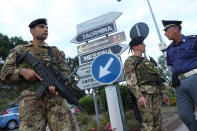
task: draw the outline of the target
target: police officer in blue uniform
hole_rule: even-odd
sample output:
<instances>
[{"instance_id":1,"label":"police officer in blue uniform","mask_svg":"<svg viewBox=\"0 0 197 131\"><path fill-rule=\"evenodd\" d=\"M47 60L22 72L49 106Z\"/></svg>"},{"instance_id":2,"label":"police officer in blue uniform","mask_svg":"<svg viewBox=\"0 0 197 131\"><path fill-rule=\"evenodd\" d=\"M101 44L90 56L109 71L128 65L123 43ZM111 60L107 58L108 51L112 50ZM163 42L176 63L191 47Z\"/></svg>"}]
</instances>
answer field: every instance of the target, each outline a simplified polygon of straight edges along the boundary
<instances>
[{"instance_id":1,"label":"police officer in blue uniform","mask_svg":"<svg viewBox=\"0 0 197 131\"><path fill-rule=\"evenodd\" d=\"M181 119L186 125L189 129L191 131L197 131L197 122L195 114L194 116L195 109L195 105L197 105L197 36L186 36L181 33L181 25L182 21L172 20L162 20L162 21L164 28L165 33L164 35L170 40L172 40L172 42L167 49L167 65L172 67L173 80L172 78L173 87L175 87L176 99L177 101L178 113Z\"/></svg>"}]
</instances>

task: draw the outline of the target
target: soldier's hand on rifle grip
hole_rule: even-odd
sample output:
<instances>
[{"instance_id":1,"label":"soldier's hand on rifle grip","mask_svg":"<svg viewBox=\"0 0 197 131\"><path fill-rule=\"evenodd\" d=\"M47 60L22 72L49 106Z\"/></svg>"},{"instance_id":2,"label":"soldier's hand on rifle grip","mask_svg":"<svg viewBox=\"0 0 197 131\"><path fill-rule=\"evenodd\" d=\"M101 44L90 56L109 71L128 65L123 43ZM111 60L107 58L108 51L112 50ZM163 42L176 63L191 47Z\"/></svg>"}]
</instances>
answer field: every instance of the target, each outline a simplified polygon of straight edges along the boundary
<instances>
[{"instance_id":1,"label":"soldier's hand on rifle grip","mask_svg":"<svg viewBox=\"0 0 197 131\"><path fill-rule=\"evenodd\" d=\"M146 106L148 103L146 99L142 96L138 98L138 102L141 107L146 107Z\"/></svg>"},{"instance_id":2,"label":"soldier's hand on rifle grip","mask_svg":"<svg viewBox=\"0 0 197 131\"><path fill-rule=\"evenodd\" d=\"M57 91L56 91L54 86L50 86L49 89L51 92L57 96L59 95Z\"/></svg>"},{"instance_id":3,"label":"soldier's hand on rifle grip","mask_svg":"<svg viewBox=\"0 0 197 131\"><path fill-rule=\"evenodd\" d=\"M27 81L33 82L37 80L37 79L41 81L43 80L34 70L30 69L23 68L21 69L19 74L21 75L19 76L23 76Z\"/></svg>"}]
</instances>

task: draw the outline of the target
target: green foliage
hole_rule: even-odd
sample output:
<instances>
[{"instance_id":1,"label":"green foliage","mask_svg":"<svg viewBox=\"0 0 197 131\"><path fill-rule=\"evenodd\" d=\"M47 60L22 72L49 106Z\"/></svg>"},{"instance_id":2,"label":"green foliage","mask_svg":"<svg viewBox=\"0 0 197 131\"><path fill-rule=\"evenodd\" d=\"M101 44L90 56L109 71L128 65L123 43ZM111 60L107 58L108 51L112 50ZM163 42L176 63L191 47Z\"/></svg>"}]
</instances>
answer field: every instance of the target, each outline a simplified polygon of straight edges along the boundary
<instances>
[{"instance_id":1,"label":"green foliage","mask_svg":"<svg viewBox=\"0 0 197 131\"><path fill-rule=\"evenodd\" d=\"M166 84L168 84L170 80L171 75L170 77L170 70L169 72L168 68L166 64L166 60L164 56L165 55L161 55L158 59L158 70L160 75L166 80Z\"/></svg>"},{"instance_id":2,"label":"green foliage","mask_svg":"<svg viewBox=\"0 0 197 131\"><path fill-rule=\"evenodd\" d=\"M99 88L100 102L101 107L102 105L102 110L105 111L107 111L108 107L107 106L107 102L106 97L105 88L101 88L103 87Z\"/></svg>"},{"instance_id":3,"label":"green foliage","mask_svg":"<svg viewBox=\"0 0 197 131\"><path fill-rule=\"evenodd\" d=\"M76 84L77 83L77 79L74 77L76 77L73 73L71 76L71 82L69 86L73 88L71 88L72 90L75 94L78 99L79 99L85 96L86 95L80 88L76 87L75 83ZM78 61L78 57L77 56L73 58L68 57L67 59L66 57L66 62L67 62L69 67L71 71L71 72L75 72L78 68L79 64Z\"/></svg>"},{"instance_id":4,"label":"green foliage","mask_svg":"<svg viewBox=\"0 0 197 131\"><path fill-rule=\"evenodd\" d=\"M86 112L91 113L95 113L94 103L93 96L86 96L82 98L79 100L79 103ZM100 98L99 97L95 97L97 98L97 102L99 105L100 101Z\"/></svg>"},{"instance_id":5,"label":"green foliage","mask_svg":"<svg viewBox=\"0 0 197 131\"><path fill-rule=\"evenodd\" d=\"M115 131L115 129L112 129L110 122L109 116L108 112L103 112L103 115L104 117L100 119L100 129L98 130L97 122L95 120L91 121L88 122L88 127L83 130L88 131Z\"/></svg>"},{"instance_id":6,"label":"green foliage","mask_svg":"<svg viewBox=\"0 0 197 131\"><path fill-rule=\"evenodd\" d=\"M0 57L4 62L11 49L15 47L17 45L23 44L27 44L28 42L23 40L21 37L15 37L7 38L9 37L0 33Z\"/></svg>"},{"instance_id":7,"label":"green foliage","mask_svg":"<svg viewBox=\"0 0 197 131\"><path fill-rule=\"evenodd\" d=\"M1 93L0 98L0 111L9 106L12 104L16 104L18 103L19 95L19 91L16 91L18 90L14 87L10 87L12 88L0 88L0 95Z\"/></svg>"},{"instance_id":8,"label":"green foliage","mask_svg":"<svg viewBox=\"0 0 197 131\"><path fill-rule=\"evenodd\" d=\"M76 112L76 117L78 124L82 125L83 124L87 124L88 122L88 113L84 112L78 112L77 114Z\"/></svg>"},{"instance_id":9,"label":"green foliage","mask_svg":"<svg viewBox=\"0 0 197 131\"><path fill-rule=\"evenodd\" d=\"M129 107L128 102L129 104L128 99L128 88L126 84L122 84L120 85L119 85L121 97L124 109L127 109Z\"/></svg>"}]
</instances>

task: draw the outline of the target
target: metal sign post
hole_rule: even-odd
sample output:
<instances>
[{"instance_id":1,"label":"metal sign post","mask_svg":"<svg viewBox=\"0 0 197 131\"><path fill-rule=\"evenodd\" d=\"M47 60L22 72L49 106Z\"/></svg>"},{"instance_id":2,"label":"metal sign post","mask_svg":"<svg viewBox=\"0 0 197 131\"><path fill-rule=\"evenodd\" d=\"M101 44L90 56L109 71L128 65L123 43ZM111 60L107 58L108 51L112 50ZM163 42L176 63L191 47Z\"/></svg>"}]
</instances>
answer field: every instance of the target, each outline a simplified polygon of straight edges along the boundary
<instances>
[{"instance_id":1,"label":"metal sign post","mask_svg":"<svg viewBox=\"0 0 197 131\"><path fill-rule=\"evenodd\" d=\"M97 126L100 127L100 123L99 114L98 107L97 103L96 94L95 88L93 88L93 92L94 102L95 110L96 114ZM99 130L101 129L99 128L98 128Z\"/></svg>"},{"instance_id":2,"label":"metal sign post","mask_svg":"<svg viewBox=\"0 0 197 131\"><path fill-rule=\"evenodd\" d=\"M117 95L116 88L115 86L109 86L105 87L105 89L106 95L108 107L110 118L111 126L112 128L116 128L117 130L118 131L123 131L123 127L122 122L120 111L118 99Z\"/></svg>"},{"instance_id":3,"label":"metal sign post","mask_svg":"<svg viewBox=\"0 0 197 131\"><path fill-rule=\"evenodd\" d=\"M122 64L119 58L116 56L112 54L102 54L94 59L91 70L93 77L98 83L109 84L115 82L121 73L122 71ZM121 113L124 110L120 110L119 101L118 94L117 96L116 86L107 86L105 89L109 113L110 115L110 120L112 128L116 128L119 131L123 131L123 127ZM121 108L123 108L122 105ZM122 115L124 115L123 113Z\"/></svg>"}]
</instances>

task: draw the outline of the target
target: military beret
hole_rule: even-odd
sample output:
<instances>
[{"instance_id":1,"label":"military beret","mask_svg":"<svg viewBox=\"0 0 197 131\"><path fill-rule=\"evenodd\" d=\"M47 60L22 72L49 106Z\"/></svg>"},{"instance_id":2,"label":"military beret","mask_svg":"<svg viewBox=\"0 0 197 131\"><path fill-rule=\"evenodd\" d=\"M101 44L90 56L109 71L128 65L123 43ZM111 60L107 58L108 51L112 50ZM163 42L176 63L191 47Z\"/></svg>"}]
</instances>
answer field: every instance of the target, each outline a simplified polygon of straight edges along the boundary
<instances>
[{"instance_id":1,"label":"military beret","mask_svg":"<svg viewBox=\"0 0 197 131\"><path fill-rule=\"evenodd\" d=\"M140 22L136 24L131 28L130 32L130 36L131 40L129 44L131 48L132 47L139 44L143 43L144 39L146 39L147 35L148 37L149 30L148 25L146 23Z\"/></svg>"},{"instance_id":2,"label":"military beret","mask_svg":"<svg viewBox=\"0 0 197 131\"><path fill-rule=\"evenodd\" d=\"M132 47L138 45L142 43L143 43L143 42L145 38L146 37L135 37L137 38L133 38L130 42L129 44L131 48Z\"/></svg>"},{"instance_id":3,"label":"military beret","mask_svg":"<svg viewBox=\"0 0 197 131\"><path fill-rule=\"evenodd\" d=\"M181 25L182 21L174 20L162 20L162 23L164 27L164 31L165 31L169 28L174 26L178 26Z\"/></svg>"},{"instance_id":4,"label":"military beret","mask_svg":"<svg viewBox=\"0 0 197 131\"><path fill-rule=\"evenodd\" d=\"M31 22L29 25L30 28L34 28L35 26L39 24L43 24L47 25L47 20L44 18L41 18L37 19Z\"/></svg>"}]
</instances>

